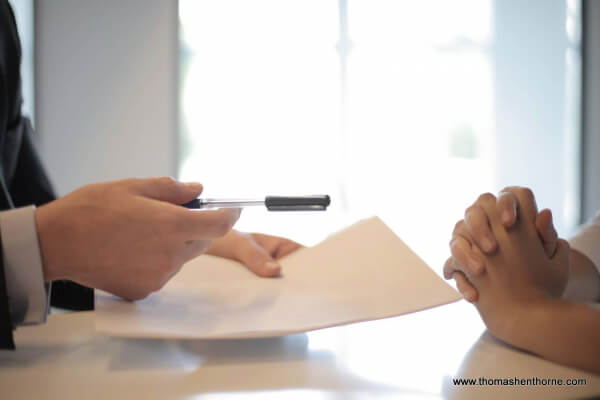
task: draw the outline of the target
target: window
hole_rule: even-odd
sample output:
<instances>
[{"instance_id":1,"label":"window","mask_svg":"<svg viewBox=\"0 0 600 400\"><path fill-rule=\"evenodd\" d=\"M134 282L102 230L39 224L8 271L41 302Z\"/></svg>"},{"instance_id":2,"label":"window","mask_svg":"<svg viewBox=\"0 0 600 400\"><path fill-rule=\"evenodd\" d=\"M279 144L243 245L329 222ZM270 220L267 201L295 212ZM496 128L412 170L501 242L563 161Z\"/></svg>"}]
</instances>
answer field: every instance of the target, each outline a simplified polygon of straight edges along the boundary
<instances>
[{"instance_id":1,"label":"window","mask_svg":"<svg viewBox=\"0 0 600 400\"><path fill-rule=\"evenodd\" d=\"M539 206L552 208L560 235L568 235L578 221L579 209L579 1L554 1L537 4L480 0L442 1L342 0L338 1L226 0L181 0L181 90L180 179L203 181L207 197L258 197L270 194L300 194L329 193L332 197L331 210L320 214L276 214L254 209L245 210L237 228L286 235L309 245L363 216L378 215L439 273L449 252L447 245L453 225L481 191L496 191L507 185L528 185L536 192Z\"/></svg>"}]
</instances>

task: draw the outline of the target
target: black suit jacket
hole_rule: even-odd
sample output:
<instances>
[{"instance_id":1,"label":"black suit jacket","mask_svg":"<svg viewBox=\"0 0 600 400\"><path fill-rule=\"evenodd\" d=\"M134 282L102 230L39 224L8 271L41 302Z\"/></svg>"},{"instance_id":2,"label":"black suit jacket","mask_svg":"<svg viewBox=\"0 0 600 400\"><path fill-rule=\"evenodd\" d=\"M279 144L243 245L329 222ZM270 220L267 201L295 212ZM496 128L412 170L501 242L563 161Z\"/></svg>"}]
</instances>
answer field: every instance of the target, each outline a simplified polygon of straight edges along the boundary
<instances>
[{"instance_id":1,"label":"black suit jacket","mask_svg":"<svg viewBox=\"0 0 600 400\"><path fill-rule=\"evenodd\" d=\"M20 70L21 49L14 17L7 0L0 0L0 210L4 210L33 204L39 206L55 199L52 187L34 146L33 131L30 121L21 115L21 103L22 105ZM93 294L91 289L65 281L52 283L52 305L67 308L84 310L93 308ZM2 255L2 246L0 246L0 348L14 348L12 333L13 327L11 323L4 270L4 261Z\"/></svg>"}]
</instances>

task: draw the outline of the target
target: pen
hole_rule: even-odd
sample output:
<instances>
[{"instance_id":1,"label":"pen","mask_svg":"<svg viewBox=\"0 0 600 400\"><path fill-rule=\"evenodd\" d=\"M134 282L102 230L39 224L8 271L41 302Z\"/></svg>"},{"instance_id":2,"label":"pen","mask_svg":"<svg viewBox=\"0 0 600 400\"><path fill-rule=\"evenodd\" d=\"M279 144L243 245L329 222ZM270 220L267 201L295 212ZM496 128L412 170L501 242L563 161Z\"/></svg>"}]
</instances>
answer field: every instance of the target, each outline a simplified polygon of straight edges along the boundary
<instances>
[{"instance_id":1,"label":"pen","mask_svg":"<svg viewBox=\"0 0 600 400\"><path fill-rule=\"evenodd\" d=\"M325 211L330 204L330 197L327 195L313 195L309 196L298 196L294 197L278 196L267 196L263 199L207 199L197 198L187 203L182 206L192 209L236 208L252 206L265 206L270 211Z\"/></svg>"}]
</instances>

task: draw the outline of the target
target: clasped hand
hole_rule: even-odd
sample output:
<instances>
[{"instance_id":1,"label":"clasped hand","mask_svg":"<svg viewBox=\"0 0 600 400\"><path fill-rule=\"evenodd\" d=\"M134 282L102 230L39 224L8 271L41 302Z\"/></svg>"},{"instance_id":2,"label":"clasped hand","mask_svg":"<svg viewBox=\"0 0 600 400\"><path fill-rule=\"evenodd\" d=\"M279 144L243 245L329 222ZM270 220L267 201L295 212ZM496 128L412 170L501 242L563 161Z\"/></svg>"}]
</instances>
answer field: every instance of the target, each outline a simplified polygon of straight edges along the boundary
<instances>
[{"instance_id":1,"label":"clasped hand","mask_svg":"<svg viewBox=\"0 0 600 400\"><path fill-rule=\"evenodd\" d=\"M474 303L490 331L500 338L506 337L507 333L523 316L522 310L533 304L561 296L566 287L569 276L569 246L566 241L558 238L552 223L552 213L548 210L538 211L533 193L528 188L510 187L500 192L498 198L488 193L481 195L473 205L466 210L464 218L456 224L450 243L452 256L445 262L444 275L446 279L455 278L459 290L467 300Z\"/></svg>"}]
</instances>

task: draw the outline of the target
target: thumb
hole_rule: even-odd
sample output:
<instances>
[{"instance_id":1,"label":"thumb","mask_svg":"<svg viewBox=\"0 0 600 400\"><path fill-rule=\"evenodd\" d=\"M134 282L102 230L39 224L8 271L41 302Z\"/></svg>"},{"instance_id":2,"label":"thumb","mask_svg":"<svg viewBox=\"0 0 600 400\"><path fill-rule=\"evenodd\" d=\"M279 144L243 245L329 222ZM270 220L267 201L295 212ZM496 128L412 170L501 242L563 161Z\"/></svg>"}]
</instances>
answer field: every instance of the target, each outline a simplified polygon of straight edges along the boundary
<instances>
[{"instance_id":1,"label":"thumb","mask_svg":"<svg viewBox=\"0 0 600 400\"><path fill-rule=\"evenodd\" d=\"M272 277L279 276L281 272L281 267L279 263L273 259L269 253L262 247L257 244L253 241L245 241L237 250L236 258L246 266L252 272L259 276L266 277Z\"/></svg>"},{"instance_id":2,"label":"thumb","mask_svg":"<svg viewBox=\"0 0 600 400\"><path fill-rule=\"evenodd\" d=\"M176 180L170 177L160 177L156 178L149 178L136 180L134 184L134 190L141 195L150 198L175 204L183 204L190 201L199 196L203 189L202 184L194 182L190 183L184 183Z\"/></svg>"},{"instance_id":3,"label":"thumb","mask_svg":"<svg viewBox=\"0 0 600 400\"><path fill-rule=\"evenodd\" d=\"M497 200L497 207L498 215L500 215L502 223L505 228L509 228L514 225L517 220L517 206L518 202L515 194L511 190L505 189L499 193Z\"/></svg>"}]
</instances>

